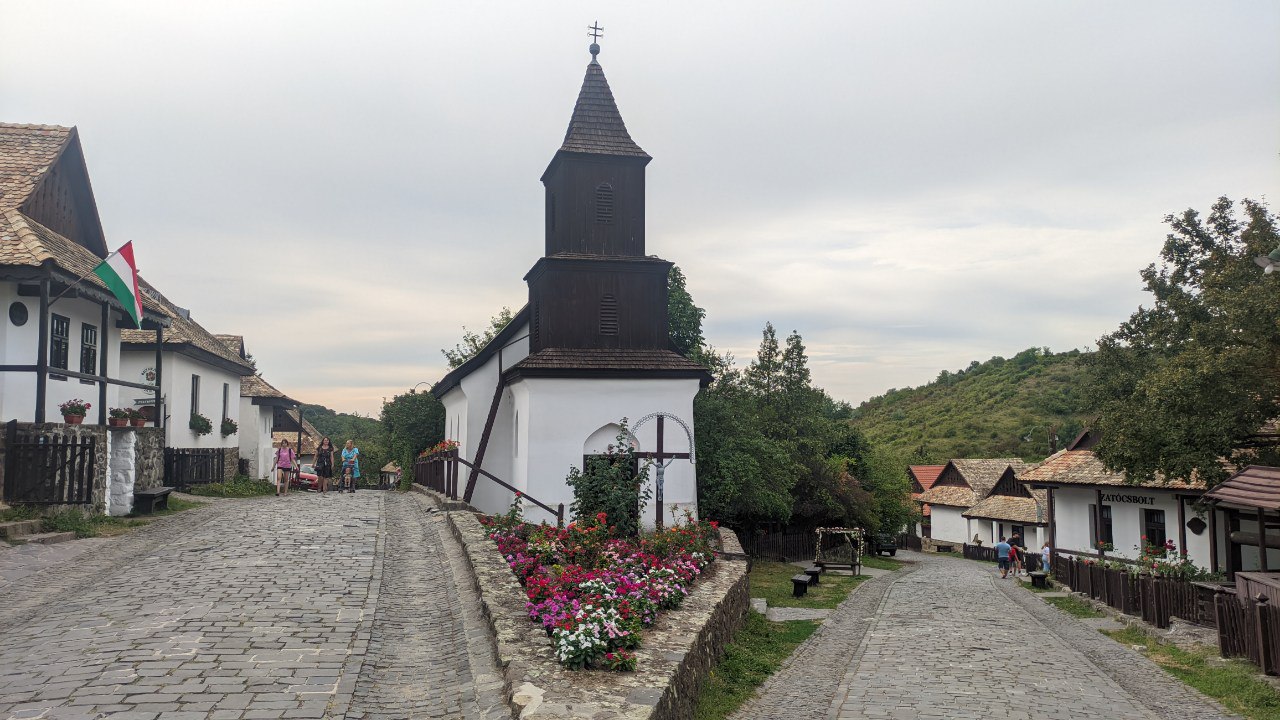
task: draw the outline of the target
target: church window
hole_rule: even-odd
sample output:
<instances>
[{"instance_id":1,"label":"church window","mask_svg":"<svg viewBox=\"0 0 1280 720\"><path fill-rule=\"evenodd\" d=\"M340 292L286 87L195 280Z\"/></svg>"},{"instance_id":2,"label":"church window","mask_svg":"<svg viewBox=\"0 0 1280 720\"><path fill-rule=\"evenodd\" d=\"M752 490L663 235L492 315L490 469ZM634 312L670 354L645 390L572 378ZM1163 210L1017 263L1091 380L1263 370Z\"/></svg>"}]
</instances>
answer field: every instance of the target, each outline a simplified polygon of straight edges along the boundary
<instances>
[{"instance_id":1,"label":"church window","mask_svg":"<svg viewBox=\"0 0 1280 720\"><path fill-rule=\"evenodd\" d=\"M596 187L596 222L600 224L612 224L614 211L614 194L612 186L608 183L602 183Z\"/></svg>"},{"instance_id":2,"label":"church window","mask_svg":"<svg viewBox=\"0 0 1280 720\"><path fill-rule=\"evenodd\" d=\"M615 296L611 294L605 294L601 300L600 313L600 333L603 335L617 335L619 327L618 322L618 315L617 300Z\"/></svg>"}]
</instances>

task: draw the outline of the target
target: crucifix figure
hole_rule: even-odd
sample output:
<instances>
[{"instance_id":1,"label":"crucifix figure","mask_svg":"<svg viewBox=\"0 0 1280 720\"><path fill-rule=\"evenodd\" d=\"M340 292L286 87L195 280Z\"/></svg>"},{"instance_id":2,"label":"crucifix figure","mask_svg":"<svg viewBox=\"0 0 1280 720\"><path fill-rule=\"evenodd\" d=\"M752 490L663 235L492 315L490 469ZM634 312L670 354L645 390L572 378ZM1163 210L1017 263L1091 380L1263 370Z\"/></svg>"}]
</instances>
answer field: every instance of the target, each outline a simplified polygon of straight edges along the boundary
<instances>
[{"instance_id":1,"label":"crucifix figure","mask_svg":"<svg viewBox=\"0 0 1280 720\"><path fill-rule=\"evenodd\" d=\"M694 437L688 426L678 417L669 413L657 412L640 419L632 428L633 435L648 420L656 418L656 444L654 452L636 452L637 457L652 460L656 468L655 491L656 516L655 523L656 529L661 530L663 526L663 499L664 471L675 459L688 459L693 462ZM671 418L684 429L688 437L690 452L667 452L664 447L665 418Z\"/></svg>"}]
</instances>

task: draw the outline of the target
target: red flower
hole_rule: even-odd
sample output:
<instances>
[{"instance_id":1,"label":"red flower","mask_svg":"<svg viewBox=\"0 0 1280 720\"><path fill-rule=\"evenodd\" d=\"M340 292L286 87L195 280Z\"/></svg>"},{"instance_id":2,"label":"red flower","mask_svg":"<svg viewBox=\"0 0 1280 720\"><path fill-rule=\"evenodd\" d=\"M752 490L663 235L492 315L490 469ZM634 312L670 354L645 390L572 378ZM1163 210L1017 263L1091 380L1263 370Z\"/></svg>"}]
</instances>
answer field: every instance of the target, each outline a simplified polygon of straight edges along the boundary
<instances>
[{"instance_id":1,"label":"red flower","mask_svg":"<svg viewBox=\"0 0 1280 720\"><path fill-rule=\"evenodd\" d=\"M518 491L515 492L515 497L518 498L522 497L522 492Z\"/></svg>"},{"instance_id":2,"label":"red flower","mask_svg":"<svg viewBox=\"0 0 1280 720\"><path fill-rule=\"evenodd\" d=\"M604 512L600 512L596 514L596 518L598 522L602 524L606 523L607 519L607 514Z\"/></svg>"}]
</instances>

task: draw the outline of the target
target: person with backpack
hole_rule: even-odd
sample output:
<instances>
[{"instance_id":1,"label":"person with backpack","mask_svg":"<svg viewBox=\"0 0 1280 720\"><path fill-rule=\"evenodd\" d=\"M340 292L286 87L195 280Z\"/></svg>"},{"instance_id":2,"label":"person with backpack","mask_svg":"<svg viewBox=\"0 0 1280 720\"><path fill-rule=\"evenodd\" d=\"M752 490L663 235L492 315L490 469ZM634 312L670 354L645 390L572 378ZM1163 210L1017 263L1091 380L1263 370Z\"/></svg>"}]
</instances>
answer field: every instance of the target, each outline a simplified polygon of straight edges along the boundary
<instances>
[{"instance_id":1,"label":"person with backpack","mask_svg":"<svg viewBox=\"0 0 1280 720\"><path fill-rule=\"evenodd\" d=\"M276 497L287 493L297 457L288 440L284 439L276 450L273 467L276 478Z\"/></svg>"}]
</instances>

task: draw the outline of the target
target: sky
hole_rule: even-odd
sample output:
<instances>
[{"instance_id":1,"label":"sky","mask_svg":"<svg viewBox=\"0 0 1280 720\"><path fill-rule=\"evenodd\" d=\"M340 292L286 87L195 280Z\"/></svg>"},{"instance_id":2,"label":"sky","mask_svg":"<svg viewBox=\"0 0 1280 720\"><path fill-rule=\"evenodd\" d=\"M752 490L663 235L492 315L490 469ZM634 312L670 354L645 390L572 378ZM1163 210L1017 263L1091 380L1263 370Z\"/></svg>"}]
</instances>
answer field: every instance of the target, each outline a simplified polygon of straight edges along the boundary
<instances>
[{"instance_id":1,"label":"sky","mask_svg":"<svg viewBox=\"0 0 1280 720\"><path fill-rule=\"evenodd\" d=\"M517 309L528 299L523 277L543 251L543 172L562 140L589 59L587 25L604 27L600 60L632 137L654 158L647 171L647 250L682 267L711 345L749 363L766 322L805 339L815 383L853 405L891 389L925 384L945 370L1034 347L1088 348L1145 302L1138 271L1158 258L1167 214L1208 207L1220 196L1278 201L1280 186L1280 2L1024 2L424 2L0 0L0 121L78 126L109 246L133 241L141 273L211 332L242 334L265 379L298 400L376 416L384 399L437 380L448 370L442 352L505 306Z\"/></svg>"}]
</instances>

